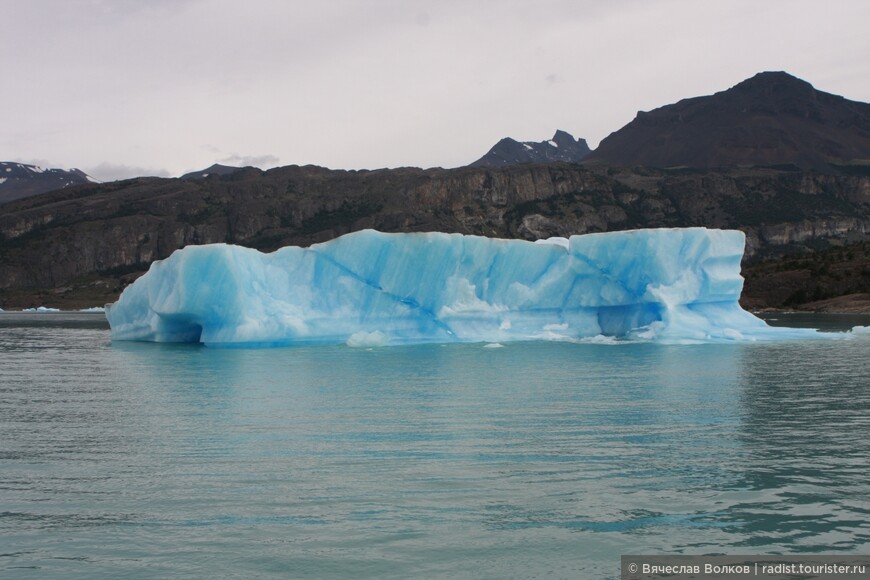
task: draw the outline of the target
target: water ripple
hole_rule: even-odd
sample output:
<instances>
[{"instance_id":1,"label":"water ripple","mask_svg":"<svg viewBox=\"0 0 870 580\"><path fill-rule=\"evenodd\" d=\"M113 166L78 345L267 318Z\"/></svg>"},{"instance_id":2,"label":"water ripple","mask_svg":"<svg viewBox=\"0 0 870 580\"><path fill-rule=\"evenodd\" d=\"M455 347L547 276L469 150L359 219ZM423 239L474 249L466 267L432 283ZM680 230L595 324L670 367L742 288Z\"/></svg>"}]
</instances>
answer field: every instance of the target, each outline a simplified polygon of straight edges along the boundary
<instances>
[{"instance_id":1,"label":"water ripple","mask_svg":"<svg viewBox=\"0 0 870 580\"><path fill-rule=\"evenodd\" d=\"M476 345L427 346L371 350L330 347L232 351L160 345L109 344L107 329L93 319L65 321L62 316L31 323L0 318L0 573L82 577L191 576L396 577L420 576L561 577L615 577L620 553L805 553L858 552L870 541L870 383L870 340L754 345L626 345L615 349L592 344L508 344L496 350Z\"/></svg>"}]
</instances>

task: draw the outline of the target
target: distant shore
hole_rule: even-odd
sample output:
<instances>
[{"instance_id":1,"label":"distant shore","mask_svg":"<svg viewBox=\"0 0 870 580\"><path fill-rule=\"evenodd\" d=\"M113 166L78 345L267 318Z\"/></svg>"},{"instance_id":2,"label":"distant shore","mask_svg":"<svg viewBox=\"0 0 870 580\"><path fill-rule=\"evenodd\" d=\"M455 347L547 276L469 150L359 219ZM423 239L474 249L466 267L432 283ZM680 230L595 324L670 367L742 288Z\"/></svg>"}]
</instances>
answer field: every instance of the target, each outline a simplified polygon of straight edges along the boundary
<instances>
[{"instance_id":1,"label":"distant shore","mask_svg":"<svg viewBox=\"0 0 870 580\"><path fill-rule=\"evenodd\" d=\"M864 293L858 293L805 303L791 307L768 307L751 304L744 304L744 308L754 313L780 312L785 313L793 312L839 314L870 314L870 294Z\"/></svg>"}]
</instances>

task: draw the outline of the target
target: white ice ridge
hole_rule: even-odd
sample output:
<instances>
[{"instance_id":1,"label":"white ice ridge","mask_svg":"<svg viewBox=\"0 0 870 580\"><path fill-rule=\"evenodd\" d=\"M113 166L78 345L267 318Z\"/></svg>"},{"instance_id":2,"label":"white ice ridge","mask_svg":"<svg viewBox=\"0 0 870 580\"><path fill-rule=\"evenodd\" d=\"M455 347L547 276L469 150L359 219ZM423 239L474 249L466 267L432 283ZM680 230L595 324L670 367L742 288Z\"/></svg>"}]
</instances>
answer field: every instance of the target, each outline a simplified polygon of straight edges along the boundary
<instances>
[{"instance_id":1,"label":"white ice ridge","mask_svg":"<svg viewBox=\"0 0 870 580\"><path fill-rule=\"evenodd\" d=\"M474 342L501 343L520 340L577 340L599 336L669 342L714 342L819 336L815 331L771 327L738 305L743 282L739 269L745 241L743 232L689 228L642 230L574 236L542 243L440 233L387 234L367 229L305 248L288 246L269 254L242 247L222 244L189 246L152 265L149 272L125 290L118 301L105 308L114 339L166 342L199 342L213 346L272 346L306 343L344 343L360 346L419 343Z\"/></svg>"}]
</instances>

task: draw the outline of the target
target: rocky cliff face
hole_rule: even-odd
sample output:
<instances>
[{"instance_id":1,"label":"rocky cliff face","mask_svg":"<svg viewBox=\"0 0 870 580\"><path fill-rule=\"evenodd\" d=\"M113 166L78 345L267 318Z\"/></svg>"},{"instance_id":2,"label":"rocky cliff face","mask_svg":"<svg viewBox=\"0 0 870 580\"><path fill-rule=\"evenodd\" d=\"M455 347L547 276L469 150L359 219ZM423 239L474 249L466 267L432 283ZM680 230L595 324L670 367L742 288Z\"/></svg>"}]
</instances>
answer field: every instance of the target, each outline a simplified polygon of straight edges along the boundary
<instances>
[{"instance_id":1,"label":"rocky cliff face","mask_svg":"<svg viewBox=\"0 0 870 580\"><path fill-rule=\"evenodd\" d=\"M268 251L287 244L307 245L367 227L387 231L441 231L527 239L646 227L706 226L743 229L747 233L749 255L761 257L867 238L870 227L870 177L771 170L690 171L634 170L554 164L513 166L503 169L332 171L316 167L283 167L264 172L252 168L203 180L144 178L108 184L80 186L0 205L0 307L11 307L79 300L112 300L123 286L157 260L186 245L219 242L235 243Z\"/></svg>"},{"instance_id":2,"label":"rocky cliff face","mask_svg":"<svg viewBox=\"0 0 870 580\"><path fill-rule=\"evenodd\" d=\"M742 269L745 280L743 299L745 306L752 308L782 308L837 312L870 312L870 243L863 242L829 248L812 252L795 253L748 264Z\"/></svg>"}]
</instances>

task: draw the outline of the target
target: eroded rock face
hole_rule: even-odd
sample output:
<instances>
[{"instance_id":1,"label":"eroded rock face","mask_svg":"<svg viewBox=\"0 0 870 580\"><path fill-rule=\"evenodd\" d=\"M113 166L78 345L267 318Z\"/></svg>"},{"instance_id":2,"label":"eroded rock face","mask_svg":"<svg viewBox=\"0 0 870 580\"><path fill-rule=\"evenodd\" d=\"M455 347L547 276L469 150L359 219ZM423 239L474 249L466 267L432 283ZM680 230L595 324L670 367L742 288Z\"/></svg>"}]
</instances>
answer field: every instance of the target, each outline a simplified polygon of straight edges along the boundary
<instances>
[{"instance_id":1,"label":"eroded rock face","mask_svg":"<svg viewBox=\"0 0 870 580\"><path fill-rule=\"evenodd\" d=\"M333 171L317 167L285 167L264 172L251 168L199 180L144 178L99 185L84 185L0 205L0 306L14 294L89 286L98 278L117 290L151 264L185 245L228 242L268 251L287 245L309 245L368 227L387 232L438 231L526 239L641 228L702 226L743 230L747 235L747 254L763 256L840 240L866 240L870 223L870 177L761 169L719 171L635 169L554 164L514 166L498 170L473 168L424 170L412 168L371 171Z\"/></svg>"},{"instance_id":2,"label":"eroded rock face","mask_svg":"<svg viewBox=\"0 0 870 580\"><path fill-rule=\"evenodd\" d=\"M850 235L854 235L861 239L868 233L868 221L856 218L842 217L838 218L811 220L805 220L798 222L783 223L760 227L758 233L764 244L768 246L782 246L801 243L811 240L821 240L833 238L844 238Z\"/></svg>"}]
</instances>

